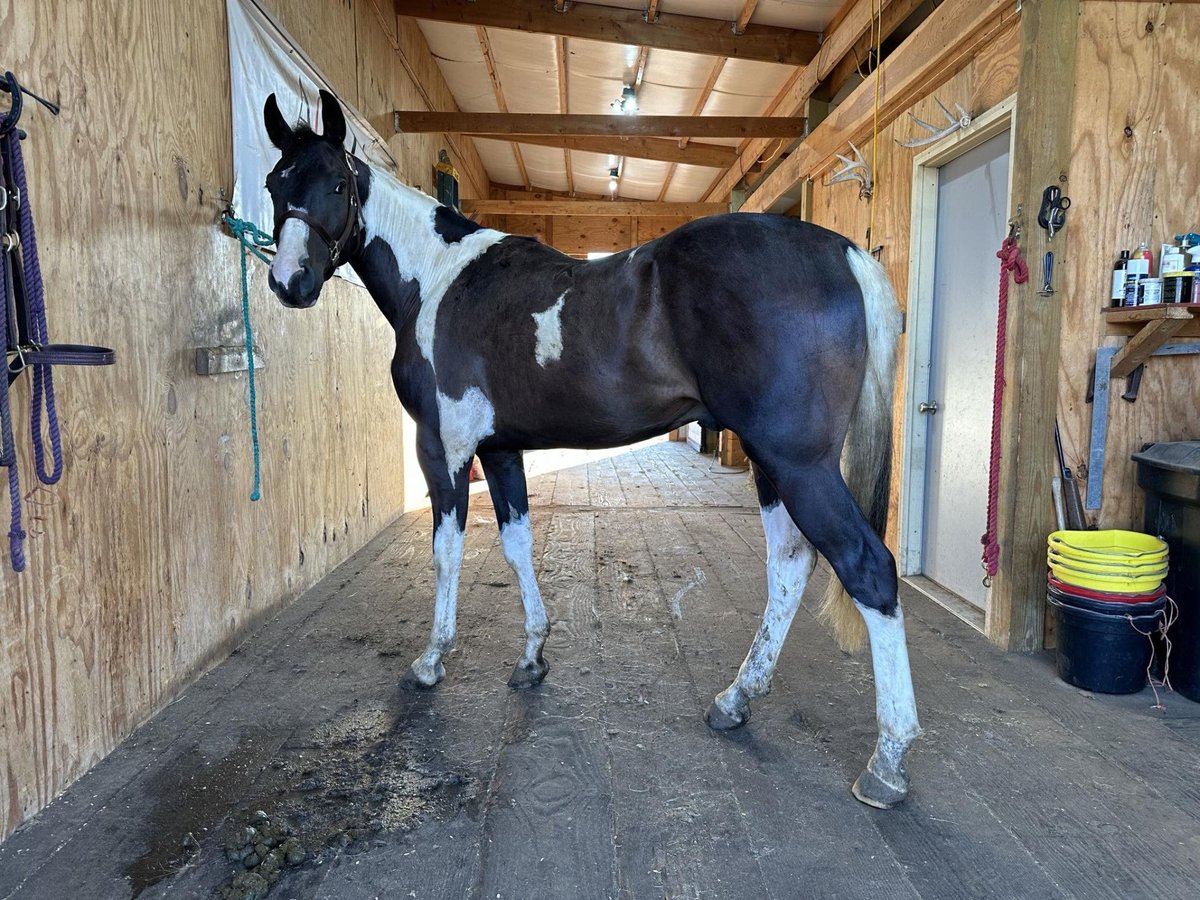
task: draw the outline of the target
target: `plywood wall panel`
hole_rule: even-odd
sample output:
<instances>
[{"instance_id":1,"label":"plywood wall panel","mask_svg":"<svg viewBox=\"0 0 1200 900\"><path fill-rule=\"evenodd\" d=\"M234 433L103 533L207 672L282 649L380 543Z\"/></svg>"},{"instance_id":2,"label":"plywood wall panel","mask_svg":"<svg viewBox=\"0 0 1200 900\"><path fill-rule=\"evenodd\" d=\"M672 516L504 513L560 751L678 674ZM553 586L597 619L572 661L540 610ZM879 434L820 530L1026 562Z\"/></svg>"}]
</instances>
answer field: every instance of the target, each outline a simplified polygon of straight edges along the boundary
<instances>
[{"instance_id":1,"label":"plywood wall panel","mask_svg":"<svg viewBox=\"0 0 1200 900\"><path fill-rule=\"evenodd\" d=\"M1177 3L1086 3L1082 4L1071 167L1070 266L1064 273L1063 334L1060 363L1059 410L1071 462L1086 463L1092 407L1085 403L1086 381L1097 345L1121 341L1105 337L1101 309L1107 301L1111 266L1118 252L1147 240L1158 255L1158 245L1181 230L1195 230L1200 219L1195 200L1200 179L1200 123L1195 114L1195 85L1200 83L1200 60L1195 53L1200 31L1195 11ZM1094 520L1104 527L1140 528L1143 502L1130 455L1148 441L1195 439L1200 435L1197 412L1200 407L1200 357L1150 360L1135 405L1113 398L1107 425L1108 443L1103 484L1104 503ZM1117 395L1124 389L1122 380L1112 382Z\"/></svg>"},{"instance_id":2,"label":"plywood wall panel","mask_svg":"<svg viewBox=\"0 0 1200 900\"><path fill-rule=\"evenodd\" d=\"M119 365L106 369L59 369L56 378L67 472L59 486L38 492L26 507L28 572L0 578L0 838L46 803L206 667L222 657L245 630L311 585L374 535L404 507L411 467L405 467L404 422L389 379L392 333L363 290L331 281L313 311L286 310L267 292L264 266L251 262L251 298L257 338L268 364L258 375L264 499L250 504L251 458L245 374L201 378L194 373L194 348L240 341L239 248L216 225L233 174L224 0L179 4L165 0L0 0L0 29L12 51L4 63L34 89L63 103L58 120L27 104L27 165L46 281L48 313L54 338L107 344L117 349ZM348 100L383 105L387 94L417 91L389 41L364 40L379 23L370 1L308 0L268 4ZM12 392L25 490L32 488L27 432L29 383L25 378ZM408 148L405 164L427 188L435 143L421 140Z\"/></svg>"}]
</instances>

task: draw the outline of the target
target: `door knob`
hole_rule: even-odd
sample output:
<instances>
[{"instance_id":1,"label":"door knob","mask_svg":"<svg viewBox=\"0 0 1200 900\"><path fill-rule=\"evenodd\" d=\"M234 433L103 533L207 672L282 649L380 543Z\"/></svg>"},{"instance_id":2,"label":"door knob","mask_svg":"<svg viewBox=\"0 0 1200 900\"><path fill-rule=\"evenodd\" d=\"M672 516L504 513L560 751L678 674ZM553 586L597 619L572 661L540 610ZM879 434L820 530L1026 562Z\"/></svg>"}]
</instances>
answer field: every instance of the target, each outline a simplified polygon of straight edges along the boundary
<instances>
[{"instance_id":1,"label":"door knob","mask_svg":"<svg viewBox=\"0 0 1200 900\"><path fill-rule=\"evenodd\" d=\"M921 402L918 407L918 412L924 414L935 414L938 410L938 404L935 400L928 402Z\"/></svg>"}]
</instances>

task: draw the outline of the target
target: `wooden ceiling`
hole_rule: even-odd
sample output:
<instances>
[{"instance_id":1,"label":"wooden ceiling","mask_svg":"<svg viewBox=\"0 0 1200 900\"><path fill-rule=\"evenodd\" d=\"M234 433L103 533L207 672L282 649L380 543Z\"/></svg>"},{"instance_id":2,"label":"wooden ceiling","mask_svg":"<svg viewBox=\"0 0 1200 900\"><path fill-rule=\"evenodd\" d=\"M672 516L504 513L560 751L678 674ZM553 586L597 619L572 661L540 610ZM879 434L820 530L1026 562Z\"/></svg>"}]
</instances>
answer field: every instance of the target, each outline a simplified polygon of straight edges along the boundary
<instances>
[{"instance_id":1,"label":"wooden ceiling","mask_svg":"<svg viewBox=\"0 0 1200 900\"><path fill-rule=\"evenodd\" d=\"M559 0L506 0L502 3L461 0L393 0L397 14L416 18L455 97L459 112L396 111L396 130L472 134L493 183L590 199L601 197L664 202L724 202L741 179L760 175L764 166L802 138L809 98L830 99L854 84L873 62L873 47L929 2L920 0L602 0L588 3ZM638 100L638 115L620 115L613 103L631 90ZM608 191L611 169L618 170L617 191Z\"/></svg>"}]
</instances>

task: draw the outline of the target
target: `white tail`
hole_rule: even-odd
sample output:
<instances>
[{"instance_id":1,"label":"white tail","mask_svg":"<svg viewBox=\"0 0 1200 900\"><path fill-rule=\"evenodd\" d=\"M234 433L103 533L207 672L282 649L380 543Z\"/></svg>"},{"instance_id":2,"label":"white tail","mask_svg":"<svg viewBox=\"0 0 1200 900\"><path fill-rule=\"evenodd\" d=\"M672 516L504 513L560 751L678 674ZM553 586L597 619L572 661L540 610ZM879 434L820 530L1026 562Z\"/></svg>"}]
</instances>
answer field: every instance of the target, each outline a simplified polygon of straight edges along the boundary
<instances>
[{"instance_id":1,"label":"white tail","mask_svg":"<svg viewBox=\"0 0 1200 900\"><path fill-rule=\"evenodd\" d=\"M883 266L869 254L853 245L847 252L847 262L861 288L868 338L866 371L850 424L842 457L842 476L872 528L883 538L888 513L892 441L892 412L898 338L901 325L901 315L892 289ZM865 623L846 590L836 577L831 578L819 610L820 617L829 624L839 645L846 650L859 650L866 641Z\"/></svg>"}]
</instances>

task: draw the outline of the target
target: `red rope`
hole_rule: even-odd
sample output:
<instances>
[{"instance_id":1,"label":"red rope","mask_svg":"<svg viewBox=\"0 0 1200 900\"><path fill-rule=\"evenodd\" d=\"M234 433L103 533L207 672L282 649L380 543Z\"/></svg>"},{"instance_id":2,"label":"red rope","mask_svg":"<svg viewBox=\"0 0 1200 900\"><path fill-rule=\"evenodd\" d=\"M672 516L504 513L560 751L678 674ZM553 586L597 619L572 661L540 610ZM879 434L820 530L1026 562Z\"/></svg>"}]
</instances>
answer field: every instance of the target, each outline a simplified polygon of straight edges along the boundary
<instances>
[{"instance_id":1,"label":"red rope","mask_svg":"<svg viewBox=\"0 0 1200 900\"><path fill-rule=\"evenodd\" d=\"M998 572L999 548L996 521L1000 466L1000 432L1003 399L1009 278L1009 272L1018 285L1028 281L1029 273L1027 265L1021 257L1017 240L1011 235L1005 239L996 255L1001 261L999 277L997 331L995 361L987 517L986 531L980 540L984 547L982 561L988 580Z\"/></svg>"}]
</instances>

